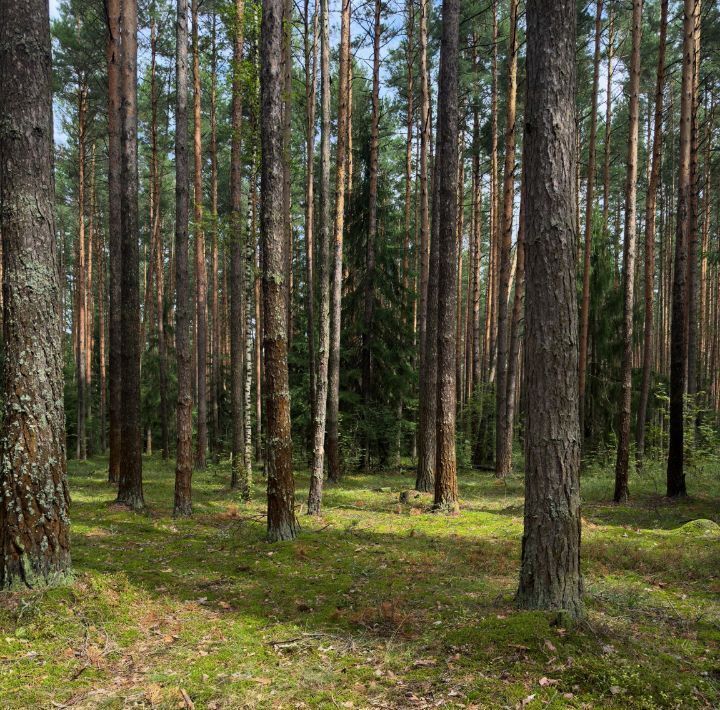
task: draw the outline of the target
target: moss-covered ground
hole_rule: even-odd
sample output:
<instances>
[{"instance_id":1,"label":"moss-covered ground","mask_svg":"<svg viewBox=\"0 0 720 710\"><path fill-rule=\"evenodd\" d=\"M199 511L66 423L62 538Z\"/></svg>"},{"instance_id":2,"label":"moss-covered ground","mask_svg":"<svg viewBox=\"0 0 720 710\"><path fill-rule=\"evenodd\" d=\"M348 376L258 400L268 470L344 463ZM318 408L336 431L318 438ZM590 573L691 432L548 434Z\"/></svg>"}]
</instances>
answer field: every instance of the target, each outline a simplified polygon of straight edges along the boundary
<instances>
[{"instance_id":1,"label":"moss-covered ground","mask_svg":"<svg viewBox=\"0 0 720 710\"><path fill-rule=\"evenodd\" d=\"M632 502L624 507L610 504L610 467L592 467L583 476L583 559L587 604L587 619L574 627L562 628L551 616L516 611L513 606L522 529L522 478L498 482L488 473L461 471L462 512L452 518L429 513L429 498L411 495L408 503L399 503L399 493L413 487L410 469L366 476L348 475L340 486L328 486L323 519L309 519L299 510L303 531L296 542L270 545L264 541L262 480L259 474L253 503L244 506L228 488L229 466L222 463L194 476L195 516L190 520L172 519L173 465L156 458L144 460L147 512L135 515L112 505L113 492L106 482L106 460L70 464L75 583L50 590L0 595L0 708L413 708L436 707L495 708L665 708L720 707L720 536L711 521L720 522L720 467L697 468L688 476L689 498L675 503L662 498L662 467L650 465L631 481ZM299 473L297 502L305 502L307 475Z\"/></svg>"}]
</instances>

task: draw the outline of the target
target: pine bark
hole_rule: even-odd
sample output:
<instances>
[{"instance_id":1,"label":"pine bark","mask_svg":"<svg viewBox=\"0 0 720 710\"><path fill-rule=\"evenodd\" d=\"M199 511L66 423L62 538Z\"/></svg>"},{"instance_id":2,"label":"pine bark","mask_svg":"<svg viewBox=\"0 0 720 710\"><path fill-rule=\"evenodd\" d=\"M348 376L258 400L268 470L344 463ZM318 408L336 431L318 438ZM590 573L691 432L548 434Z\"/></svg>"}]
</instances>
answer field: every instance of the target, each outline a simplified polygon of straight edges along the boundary
<instances>
[{"instance_id":1,"label":"pine bark","mask_svg":"<svg viewBox=\"0 0 720 710\"><path fill-rule=\"evenodd\" d=\"M661 0L661 12L653 129L652 160L646 198L645 221L644 305L644 326L642 378L636 425L636 459L640 466L644 455L647 409L653 365L654 300L655 272L655 251L657 194L660 181L660 173L662 156L663 100L665 81L665 60L668 12L668 0Z\"/></svg>"},{"instance_id":2,"label":"pine bark","mask_svg":"<svg viewBox=\"0 0 720 710\"><path fill-rule=\"evenodd\" d=\"M220 420L219 411L220 385L220 333L219 310L219 255L218 232L218 169L217 146L217 67L218 63L216 31L216 14L213 12L211 24L211 77L210 100L210 156L211 178L210 190L211 208L211 275L210 306L212 327L210 348L211 360L210 411L212 425L210 447L215 462L219 462L220 452Z\"/></svg>"},{"instance_id":3,"label":"pine bark","mask_svg":"<svg viewBox=\"0 0 720 710\"><path fill-rule=\"evenodd\" d=\"M368 228L366 247L366 269L364 283L364 310L362 344L362 395L367 417L372 399L372 345L374 325L374 311L375 299L374 288L376 261L375 248L378 220L378 177L380 86L380 53L382 0L375 0L374 4L372 81L369 162ZM369 471L370 461L370 432L366 431L364 462L365 471Z\"/></svg>"},{"instance_id":4,"label":"pine bark","mask_svg":"<svg viewBox=\"0 0 720 710\"><path fill-rule=\"evenodd\" d=\"M192 514L191 486L192 470L192 379L191 346L192 300L189 267L189 194L188 123L188 0L177 0L176 43L176 123L175 146L176 179L175 268L176 296L176 325L175 332L177 367L177 424L174 516L187 516Z\"/></svg>"},{"instance_id":5,"label":"pine bark","mask_svg":"<svg viewBox=\"0 0 720 710\"><path fill-rule=\"evenodd\" d=\"M698 365L699 353L698 349L699 317L699 188L699 129L698 122L699 100L700 52L700 30L701 0L697 0L695 11L695 26L694 31L691 130L690 180L691 184L690 205L690 219L688 239L687 309L688 313L688 332L687 393L691 398L698 394Z\"/></svg>"},{"instance_id":6,"label":"pine bark","mask_svg":"<svg viewBox=\"0 0 720 710\"><path fill-rule=\"evenodd\" d=\"M688 348L687 282L689 234L690 228L691 174L692 111L693 107L693 69L695 50L695 29L698 0L684 0L682 81L681 88L680 135L678 170L678 198L672 290L672 311L670 345L670 386L669 443L667 473L667 496L680 497L687 495L684 467L684 399L687 380Z\"/></svg>"},{"instance_id":7,"label":"pine bark","mask_svg":"<svg viewBox=\"0 0 720 710\"><path fill-rule=\"evenodd\" d=\"M527 401L524 536L517 603L523 608L562 611L574 618L582 614L582 582L580 570L580 493L579 488L580 438L578 412L578 320L575 282L577 231L574 208L576 4L571 0L529 0L527 7L527 91L525 136L526 176L526 281L525 380Z\"/></svg>"},{"instance_id":8,"label":"pine bark","mask_svg":"<svg viewBox=\"0 0 720 710\"><path fill-rule=\"evenodd\" d=\"M261 145L262 155L260 223L263 253L263 294L266 416L268 433L267 438L267 537L270 542L293 539L299 532L294 510L294 480L292 468L292 448L290 418L290 399L287 356L288 352L287 294L289 286L287 268L287 243L284 231L285 216L276 207L283 204L284 160L287 156L283 144L283 93L282 61L284 0L264 0L261 29Z\"/></svg>"},{"instance_id":9,"label":"pine bark","mask_svg":"<svg viewBox=\"0 0 720 710\"><path fill-rule=\"evenodd\" d=\"M243 336L243 317L244 295L242 252L242 158L241 154L243 97L242 93L241 66L243 59L244 27L244 0L235 0L235 10L232 29L233 45L232 101L231 114L232 127L230 169L231 232L230 241L231 274L230 323L231 369L230 377L232 414L232 444L231 487L236 488L246 481L243 473L244 419L250 414L244 410L243 385L243 367L244 359ZM248 485L241 485L241 496L247 499L251 493ZM248 240L255 237L248 235Z\"/></svg>"},{"instance_id":10,"label":"pine bark","mask_svg":"<svg viewBox=\"0 0 720 710\"><path fill-rule=\"evenodd\" d=\"M318 262L318 293L319 297L317 371L313 417L313 447L310 486L308 498L308 514L317 515L321 512L324 469L324 446L328 397L328 363L330 343L330 232L331 210L330 181L330 79L329 15L328 0L320 0L320 32L321 50L320 54L321 94L320 192L319 197L320 218L319 227Z\"/></svg>"},{"instance_id":11,"label":"pine bark","mask_svg":"<svg viewBox=\"0 0 720 710\"><path fill-rule=\"evenodd\" d=\"M343 263L343 239L344 225L346 168L349 126L348 116L349 106L349 95L348 66L350 59L350 32L351 0L341 0L342 4L338 99L338 132L336 146L336 195L334 229L332 252L333 258L331 284L330 311L330 339L329 360L326 450L329 480L336 482L340 479L339 427L339 388Z\"/></svg>"},{"instance_id":12,"label":"pine bark","mask_svg":"<svg viewBox=\"0 0 720 710\"><path fill-rule=\"evenodd\" d=\"M201 85L199 47L199 0L192 0L193 95L194 123L194 225L195 247L196 328L197 434L195 460L196 469L201 470L205 468L208 442L207 409L207 274L203 220L202 146Z\"/></svg>"},{"instance_id":13,"label":"pine bark","mask_svg":"<svg viewBox=\"0 0 720 710\"><path fill-rule=\"evenodd\" d=\"M87 101L88 89L84 77L78 77L78 233L76 246L75 293L76 331L75 347L77 408L76 459L83 460L87 459L86 404L87 389L86 385L87 317L86 301L87 285L86 235L85 214L85 180L87 117Z\"/></svg>"},{"instance_id":14,"label":"pine bark","mask_svg":"<svg viewBox=\"0 0 720 710\"><path fill-rule=\"evenodd\" d=\"M0 189L3 278L3 343L4 349L2 427L0 445L0 589L37 588L61 581L70 571L70 552L63 396L63 362L59 256L55 230L54 197L51 43L47 1L37 0L0 0L0 96Z\"/></svg>"},{"instance_id":15,"label":"pine bark","mask_svg":"<svg viewBox=\"0 0 720 710\"><path fill-rule=\"evenodd\" d=\"M618 427L618 443L615 473L614 502L625 502L629 497L628 479L632 392L633 338L634 292L637 224L636 223L638 162L640 60L640 50L642 26L642 0L633 0L632 29L632 48L629 72L629 119L627 163L625 193L625 211L623 265L623 350L620 378L621 388Z\"/></svg>"},{"instance_id":16,"label":"pine bark","mask_svg":"<svg viewBox=\"0 0 720 710\"><path fill-rule=\"evenodd\" d=\"M121 321L122 349L121 354L121 374L122 412L121 437L122 457L117 502L137 510L144 506L142 479L142 439L140 427L140 362L141 354L140 331L138 210L137 101L137 0L124 0L121 22L122 42L120 81L121 105L121 253L122 260L121 297L122 306Z\"/></svg>"},{"instance_id":17,"label":"pine bark","mask_svg":"<svg viewBox=\"0 0 720 710\"><path fill-rule=\"evenodd\" d=\"M419 398L418 463L415 490L426 492L433 490L434 486L436 443L436 404L434 378L434 359L429 356L429 351L435 351L436 338L428 336L430 279L431 239L428 157L431 137L430 92L427 50L428 38L428 0L420 0L419 34L420 70L420 176L420 259L419 336L420 351L419 364L420 387Z\"/></svg>"},{"instance_id":18,"label":"pine bark","mask_svg":"<svg viewBox=\"0 0 720 710\"><path fill-rule=\"evenodd\" d=\"M612 95L614 44L614 27L615 17L612 3L609 10L607 52L606 108L605 119L604 146L603 175L603 228L607 232L609 225L610 160L612 124Z\"/></svg>"},{"instance_id":19,"label":"pine bark","mask_svg":"<svg viewBox=\"0 0 720 710\"><path fill-rule=\"evenodd\" d=\"M595 173L596 167L597 107L598 100L603 0L597 0L596 5L593 65L593 80L591 98L591 112L590 131L588 139L588 158L584 234L583 273L580 325L579 384L579 406L581 435L584 430L584 406L588 351L590 295L590 280L593 222L593 216L595 207L594 196Z\"/></svg>"},{"instance_id":20,"label":"pine bark","mask_svg":"<svg viewBox=\"0 0 720 710\"><path fill-rule=\"evenodd\" d=\"M495 473L497 477L505 477L512 471L512 429L508 429L507 412L507 379L509 336L510 327L508 302L510 289L512 236L514 201L515 159L515 134L518 48L517 35L518 0L510 0L510 8L508 48L508 84L506 110L505 148L503 194L503 208L501 224L499 258L498 320L497 337L496 440Z\"/></svg>"},{"instance_id":21,"label":"pine bark","mask_svg":"<svg viewBox=\"0 0 720 710\"><path fill-rule=\"evenodd\" d=\"M434 231L437 235L439 260L437 301L437 433L434 509L444 511L455 511L458 507L457 476L455 441L456 407L456 349L455 345L456 331L457 274L456 239L458 171L459 100L458 96L459 32L460 0L443 0L439 82L436 160L436 177L438 185L433 206Z\"/></svg>"},{"instance_id":22,"label":"pine bark","mask_svg":"<svg viewBox=\"0 0 720 710\"><path fill-rule=\"evenodd\" d=\"M109 347L108 360L109 398L109 461L108 482L115 483L119 482L122 457L121 432L122 403L121 380L121 358L122 342L121 321L122 305L121 296L121 207L120 203L121 181L120 168L121 144L120 139L121 125L120 108L121 104L120 85L121 54L120 25L121 0L105 0L105 10L107 26L106 50L108 85L108 219L109 254Z\"/></svg>"}]
</instances>

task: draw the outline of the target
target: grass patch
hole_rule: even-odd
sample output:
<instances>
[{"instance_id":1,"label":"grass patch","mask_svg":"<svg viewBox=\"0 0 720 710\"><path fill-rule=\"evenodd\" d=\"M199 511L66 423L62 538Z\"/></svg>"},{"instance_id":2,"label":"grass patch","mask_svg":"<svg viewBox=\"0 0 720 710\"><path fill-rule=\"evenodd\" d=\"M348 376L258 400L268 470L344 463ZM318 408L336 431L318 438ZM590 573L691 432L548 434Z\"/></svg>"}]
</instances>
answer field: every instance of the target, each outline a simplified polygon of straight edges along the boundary
<instances>
[{"instance_id":1,"label":"grass patch","mask_svg":"<svg viewBox=\"0 0 720 710\"><path fill-rule=\"evenodd\" d=\"M302 533L295 543L266 544L262 480L255 486L253 503L244 505L228 487L229 463L213 466L193 476L195 514L192 520L172 519L173 464L154 458L144 460L146 511L137 515L115 508L103 458L70 465L74 583L49 591L0 594L0 704L3 708L58 707L256 708L565 707L666 708L720 706L720 540L712 523L719 523L720 471L709 467L688 476L691 498L670 504L659 495L658 471L648 461L642 477L633 479L629 506L608 504L612 483L606 470L593 469L583 477L583 565L587 595L588 618L575 628L560 628L546 615L513 609L522 527L522 480L516 476L501 484L486 473L461 472L462 513L450 518L429 513L429 497L411 494L407 503L399 502L399 493L412 487L411 471L348 476L340 486L327 488L325 516L317 521L300 514ZM299 472L297 501L306 500L307 474Z\"/></svg>"}]
</instances>

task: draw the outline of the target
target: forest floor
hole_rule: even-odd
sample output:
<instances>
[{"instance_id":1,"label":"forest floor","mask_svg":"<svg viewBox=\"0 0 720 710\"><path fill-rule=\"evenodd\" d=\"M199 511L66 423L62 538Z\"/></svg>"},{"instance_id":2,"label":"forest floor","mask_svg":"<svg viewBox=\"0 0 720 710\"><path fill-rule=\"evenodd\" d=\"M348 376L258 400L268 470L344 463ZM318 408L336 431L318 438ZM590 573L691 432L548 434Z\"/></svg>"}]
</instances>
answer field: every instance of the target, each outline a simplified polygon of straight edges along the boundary
<instances>
[{"instance_id":1,"label":"forest floor","mask_svg":"<svg viewBox=\"0 0 720 710\"><path fill-rule=\"evenodd\" d=\"M671 503L662 497L663 479L660 464L631 479L632 502L626 506L609 505L611 466L596 466L583 475L583 558L588 618L572 628L561 628L551 616L513 609L522 529L522 478L516 475L502 484L487 473L461 471L462 512L453 518L429 513L429 497L412 493L408 504L399 503L399 493L412 487L411 470L367 476L348 475L340 486L328 486L324 518L315 520L301 514L302 533L295 543L266 544L263 483L259 474L253 503L243 506L228 488L229 465L216 465L194 476L195 516L190 520L172 519L173 463L145 459L146 513L133 514L112 505L113 492L106 482L106 459L70 464L74 584L47 591L0 595L0 707L4 708L361 708L720 707L720 537L716 523L720 522L720 465L701 466L688 475L689 499ZM307 474L299 474L297 502L306 500Z\"/></svg>"}]
</instances>

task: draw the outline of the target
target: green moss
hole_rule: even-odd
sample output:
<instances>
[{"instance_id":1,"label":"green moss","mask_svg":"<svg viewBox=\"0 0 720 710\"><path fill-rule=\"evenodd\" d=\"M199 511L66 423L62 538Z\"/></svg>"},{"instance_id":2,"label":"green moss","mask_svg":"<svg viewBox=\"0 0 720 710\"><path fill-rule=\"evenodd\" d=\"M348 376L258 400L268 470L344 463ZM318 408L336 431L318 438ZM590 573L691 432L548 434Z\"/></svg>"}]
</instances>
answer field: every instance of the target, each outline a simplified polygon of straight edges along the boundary
<instances>
[{"instance_id":1,"label":"green moss","mask_svg":"<svg viewBox=\"0 0 720 710\"><path fill-rule=\"evenodd\" d=\"M341 486L327 486L323 518L302 517L303 528L297 541L269 545L265 540L263 481L259 480L249 504L229 489L230 462L210 466L193 476L194 518L172 519L173 463L144 459L146 509L138 514L114 505L115 490L106 484L106 461L71 462L73 561L77 576L72 584L45 590L0 595L0 692L3 708L43 707L72 700L81 706L122 707L132 704L168 708L183 704L183 690L197 707L367 707L373 704L397 707L443 701L446 707L512 707L525 701L528 707L706 707L720 704L718 681L720 615L717 542L702 535L673 533L689 520L717 520L718 471L687 482L696 497L674 505L661 500L650 475L633 482L633 499L628 507L609 506L610 470L585 474L583 566L587 591L587 620L570 629L544 613L516 611L514 604L522 527L522 480L513 476L501 485L491 475L463 472L460 478L461 513L457 516L435 516L428 494L400 503L398 493L413 486L411 472L346 477ZM298 504L306 499L307 474L298 475Z\"/></svg>"}]
</instances>

